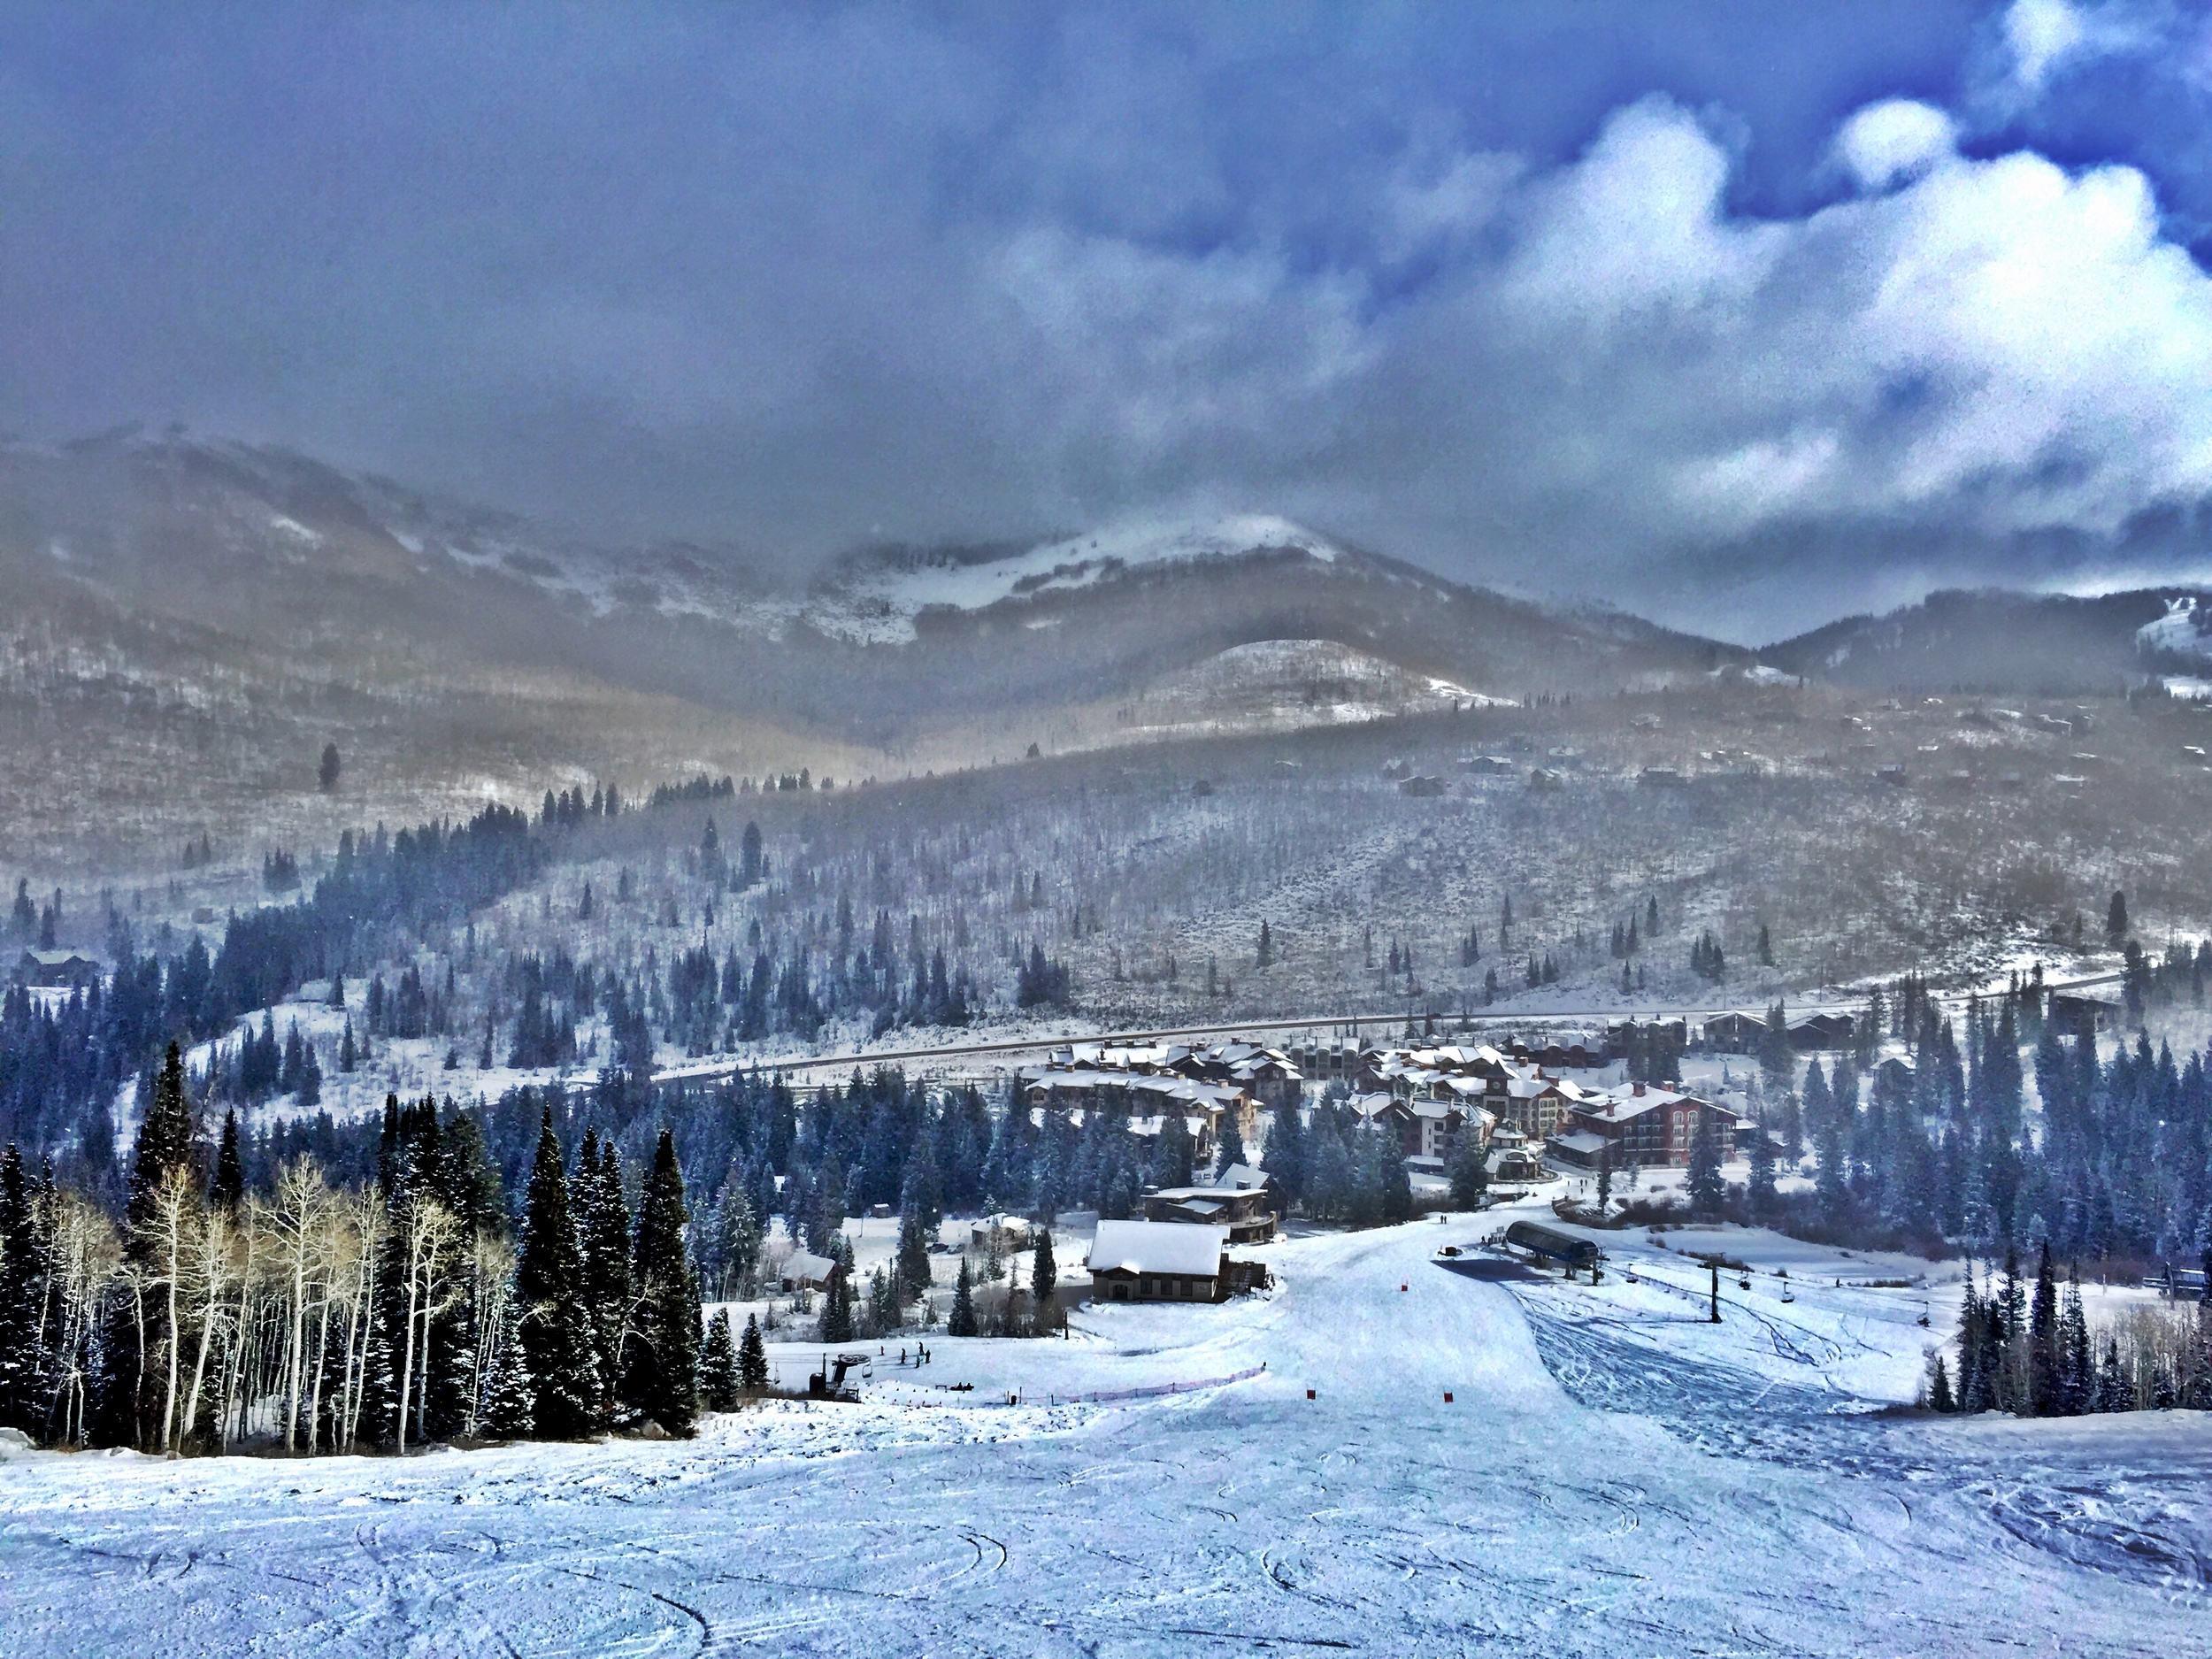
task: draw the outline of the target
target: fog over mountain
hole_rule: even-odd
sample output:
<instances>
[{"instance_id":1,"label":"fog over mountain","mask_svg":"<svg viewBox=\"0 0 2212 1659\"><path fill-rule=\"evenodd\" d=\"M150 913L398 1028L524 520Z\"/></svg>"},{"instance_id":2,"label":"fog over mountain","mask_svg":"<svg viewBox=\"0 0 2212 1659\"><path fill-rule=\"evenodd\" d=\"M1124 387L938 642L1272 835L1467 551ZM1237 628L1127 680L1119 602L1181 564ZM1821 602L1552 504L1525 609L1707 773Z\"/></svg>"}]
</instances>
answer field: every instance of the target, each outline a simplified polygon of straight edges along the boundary
<instances>
[{"instance_id":1,"label":"fog over mountain","mask_svg":"<svg viewBox=\"0 0 2212 1659\"><path fill-rule=\"evenodd\" d=\"M137 420L280 444L628 545L681 539L793 572L867 543L1022 542L1127 520L1271 512L1459 580L1635 606L1674 624L1751 642L1951 583L2095 590L2200 575L2212 441L2205 19L2153 0L2009 5L1411 7L1379 13L1147 6L978 12L867 6L793 12L163 8L158 13L18 7L0 20L1 419L42 443Z\"/></svg>"}]
</instances>

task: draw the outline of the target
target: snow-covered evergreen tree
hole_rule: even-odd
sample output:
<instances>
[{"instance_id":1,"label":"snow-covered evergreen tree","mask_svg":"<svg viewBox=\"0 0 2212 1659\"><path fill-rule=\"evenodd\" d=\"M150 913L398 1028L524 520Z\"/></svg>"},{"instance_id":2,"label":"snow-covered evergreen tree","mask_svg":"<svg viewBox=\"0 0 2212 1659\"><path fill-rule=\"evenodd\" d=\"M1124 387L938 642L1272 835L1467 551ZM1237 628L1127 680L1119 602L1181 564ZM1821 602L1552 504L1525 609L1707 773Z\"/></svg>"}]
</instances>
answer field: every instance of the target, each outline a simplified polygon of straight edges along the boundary
<instances>
[{"instance_id":1,"label":"snow-covered evergreen tree","mask_svg":"<svg viewBox=\"0 0 2212 1659\"><path fill-rule=\"evenodd\" d=\"M567 1177L549 1110L544 1116L527 1192L522 1245L515 1278L523 1354L533 1391L532 1408L535 1433L549 1439L578 1438L596 1425L603 1393L597 1360L598 1340L584 1293L583 1254L570 1207Z\"/></svg>"},{"instance_id":2,"label":"snow-covered evergreen tree","mask_svg":"<svg viewBox=\"0 0 2212 1659\"><path fill-rule=\"evenodd\" d=\"M534 1434L535 1390L529 1371L519 1325L521 1314L511 1279L503 1286L497 1319L500 1339L484 1378L479 1408L480 1432L485 1438L497 1440L526 1440Z\"/></svg>"},{"instance_id":3,"label":"snow-covered evergreen tree","mask_svg":"<svg viewBox=\"0 0 2212 1659\"><path fill-rule=\"evenodd\" d=\"M700 1358L702 1386L706 1409L716 1413L734 1410L739 1400L741 1386L739 1360L727 1308L718 1309L709 1324Z\"/></svg>"},{"instance_id":4,"label":"snow-covered evergreen tree","mask_svg":"<svg viewBox=\"0 0 2212 1659\"><path fill-rule=\"evenodd\" d=\"M972 1298L972 1279L964 1254L961 1260L955 1286L954 1296L947 1326L948 1334L957 1337L971 1337L979 1333Z\"/></svg>"},{"instance_id":5,"label":"snow-covered evergreen tree","mask_svg":"<svg viewBox=\"0 0 2212 1659\"><path fill-rule=\"evenodd\" d=\"M621 1392L624 1405L654 1421L672 1435L688 1433L697 1415L701 1327L698 1286L687 1248L684 1185L672 1132L662 1130L641 1208L631 1282L634 1300L623 1344L624 1366Z\"/></svg>"},{"instance_id":6,"label":"snow-covered evergreen tree","mask_svg":"<svg viewBox=\"0 0 2212 1659\"><path fill-rule=\"evenodd\" d=\"M757 1394L764 1392L770 1385L770 1374L757 1316L749 1314L747 1325L739 1348L738 1368L740 1387L747 1394Z\"/></svg>"}]
</instances>

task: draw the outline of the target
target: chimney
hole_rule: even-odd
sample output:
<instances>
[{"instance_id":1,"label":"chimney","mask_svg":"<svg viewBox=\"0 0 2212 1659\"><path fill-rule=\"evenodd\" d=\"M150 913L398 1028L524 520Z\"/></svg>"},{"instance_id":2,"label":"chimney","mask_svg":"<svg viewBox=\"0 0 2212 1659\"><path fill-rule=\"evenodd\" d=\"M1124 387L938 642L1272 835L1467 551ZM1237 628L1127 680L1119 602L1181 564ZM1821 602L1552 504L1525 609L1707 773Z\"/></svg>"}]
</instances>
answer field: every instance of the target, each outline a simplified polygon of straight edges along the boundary
<instances>
[{"instance_id":1,"label":"chimney","mask_svg":"<svg viewBox=\"0 0 2212 1659\"><path fill-rule=\"evenodd\" d=\"M1632 1096L1641 1098L1646 1093L1646 1085L1640 1081L1632 1084Z\"/></svg>"}]
</instances>

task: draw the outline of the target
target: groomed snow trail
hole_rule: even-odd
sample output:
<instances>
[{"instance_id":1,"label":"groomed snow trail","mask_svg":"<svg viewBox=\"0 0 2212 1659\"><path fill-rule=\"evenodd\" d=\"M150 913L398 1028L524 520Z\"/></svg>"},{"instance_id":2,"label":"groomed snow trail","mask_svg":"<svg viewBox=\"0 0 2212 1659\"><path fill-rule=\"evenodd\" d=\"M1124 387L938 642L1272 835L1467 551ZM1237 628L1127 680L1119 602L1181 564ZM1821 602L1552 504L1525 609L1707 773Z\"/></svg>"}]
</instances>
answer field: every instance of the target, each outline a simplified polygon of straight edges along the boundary
<instances>
[{"instance_id":1,"label":"groomed snow trail","mask_svg":"<svg viewBox=\"0 0 2212 1659\"><path fill-rule=\"evenodd\" d=\"M1669 1394L1739 1387L1750 1374L1678 1371L1592 1408L1586 1377L1563 1389L1539 1352L1578 1310L1548 1286L1486 1282L1430 1260L1448 1229L1422 1225L1278 1246L1279 1294L1220 1309L1091 1309L1068 1343L940 1342L927 1372L879 1369L861 1407L775 1406L714 1420L698 1441L294 1462L44 1455L0 1465L0 1648L19 1659L61 1654L597 1655L767 1653L1107 1655L1274 1653L1632 1655L2191 1655L2212 1651L2206 1606L2179 1563L2166 1576L2112 1571L2096 1552L2054 1548L2069 1507L2094 1506L2109 1469L2160 1466L2200 1511L2212 1484L2212 1430L2185 1413L2103 1425L1898 1425L1853 1417L1818 1455L1781 1460L1669 1421ZM1266 1361L1254 1381L1127 1405L1050 1405L1052 1395L1224 1375ZM1582 1326L1580 1363L1620 1368L1601 1326ZM1636 1362L1663 1373L1647 1330ZM916 1386L974 1380L966 1396Z\"/></svg>"}]
</instances>

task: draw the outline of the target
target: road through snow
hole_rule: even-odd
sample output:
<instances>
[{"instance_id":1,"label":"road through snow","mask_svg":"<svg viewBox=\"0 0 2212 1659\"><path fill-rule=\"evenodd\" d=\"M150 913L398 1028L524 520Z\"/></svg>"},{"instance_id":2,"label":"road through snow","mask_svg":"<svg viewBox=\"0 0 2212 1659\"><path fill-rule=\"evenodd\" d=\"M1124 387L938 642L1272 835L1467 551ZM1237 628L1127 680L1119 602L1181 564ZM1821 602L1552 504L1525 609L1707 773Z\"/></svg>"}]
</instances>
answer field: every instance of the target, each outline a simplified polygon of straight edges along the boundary
<instances>
[{"instance_id":1,"label":"road through snow","mask_svg":"<svg viewBox=\"0 0 2212 1659\"><path fill-rule=\"evenodd\" d=\"M1443 1271L1430 1252L1466 1224L1294 1240L1271 1248L1281 1289L1229 1307L1087 1309L1070 1342L940 1341L929 1371L879 1373L859 1407L777 1404L713 1420L697 1441L442 1453L407 1459L152 1461L127 1455L29 1456L0 1465L0 1648L18 1659L107 1653L528 1655L769 1653L1133 1655L1276 1653L1640 1655L2205 1654L2212 1644L2200 1563L2131 1572L2105 1552L2068 1548L2064 1509L2101 1503L2109 1471L2161 1471L2160 1500L2204 1504L2212 1488L2212 1428L2191 1413L2051 1425L1905 1422L1816 1409L1838 1396L1812 1371L1771 1420L1778 1440L1819 1415L1824 1440L1785 1458L1713 1429L1775 1382L1711 1349L1678 1355L1640 1310L1575 1302L1566 1287ZM1265 1361L1263 1376L1229 1386L1123 1405L1049 1405L1052 1395L1221 1376ZM975 1382L960 1396L899 1381Z\"/></svg>"}]
</instances>

